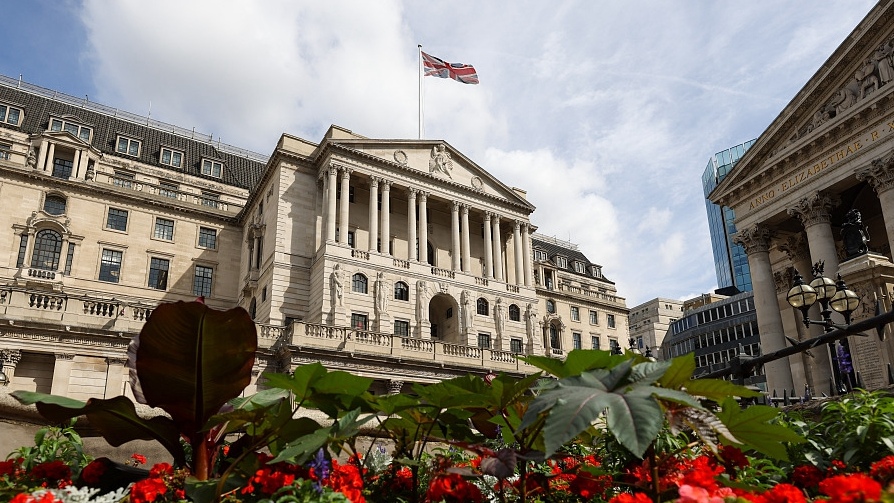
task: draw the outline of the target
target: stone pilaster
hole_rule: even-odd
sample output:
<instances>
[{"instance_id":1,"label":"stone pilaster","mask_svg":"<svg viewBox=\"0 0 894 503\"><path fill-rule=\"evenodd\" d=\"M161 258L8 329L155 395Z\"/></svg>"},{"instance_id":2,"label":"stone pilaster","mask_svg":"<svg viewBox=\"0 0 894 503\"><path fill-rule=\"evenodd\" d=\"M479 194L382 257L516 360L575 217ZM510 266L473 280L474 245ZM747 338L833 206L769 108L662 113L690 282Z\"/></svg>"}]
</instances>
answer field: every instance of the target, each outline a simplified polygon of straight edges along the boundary
<instances>
[{"instance_id":1,"label":"stone pilaster","mask_svg":"<svg viewBox=\"0 0 894 503\"><path fill-rule=\"evenodd\" d=\"M55 354L55 363L51 387L51 394L61 396L67 396L69 391L69 385L73 366L73 362L75 355L66 353L62 354Z\"/></svg>"},{"instance_id":2,"label":"stone pilaster","mask_svg":"<svg viewBox=\"0 0 894 503\"><path fill-rule=\"evenodd\" d=\"M21 351L17 349L2 349L0 352L0 359L2 359L2 371L7 376L8 384L12 384L15 374L16 367L22 356Z\"/></svg>"},{"instance_id":3,"label":"stone pilaster","mask_svg":"<svg viewBox=\"0 0 894 503\"><path fill-rule=\"evenodd\" d=\"M127 362L127 358L107 358L106 361L108 366L106 380L104 397L107 399L123 395L124 391L124 384L125 366Z\"/></svg>"}]
</instances>

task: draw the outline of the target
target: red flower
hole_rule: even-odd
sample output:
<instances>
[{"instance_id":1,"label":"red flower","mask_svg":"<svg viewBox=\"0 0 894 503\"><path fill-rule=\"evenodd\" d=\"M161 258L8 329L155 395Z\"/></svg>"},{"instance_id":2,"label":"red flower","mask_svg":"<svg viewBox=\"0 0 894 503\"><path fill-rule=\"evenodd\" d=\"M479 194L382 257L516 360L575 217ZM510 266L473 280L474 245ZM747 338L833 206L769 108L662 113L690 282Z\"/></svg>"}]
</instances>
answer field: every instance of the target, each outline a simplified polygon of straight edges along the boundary
<instances>
[{"instance_id":1,"label":"red flower","mask_svg":"<svg viewBox=\"0 0 894 503\"><path fill-rule=\"evenodd\" d=\"M7 475L14 476L20 467L23 462L23 458L20 457L14 460L9 460L0 462L0 476Z\"/></svg>"},{"instance_id":2,"label":"red flower","mask_svg":"<svg viewBox=\"0 0 894 503\"><path fill-rule=\"evenodd\" d=\"M162 480L155 478L150 478L135 483L131 488L130 503L141 503L154 502L158 496L167 493L167 487Z\"/></svg>"},{"instance_id":3,"label":"red flower","mask_svg":"<svg viewBox=\"0 0 894 503\"><path fill-rule=\"evenodd\" d=\"M153 465L150 471L150 478L162 478L165 476L171 476L173 473L173 468L171 464L165 463L160 463Z\"/></svg>"},{"instance_id":4,"label":"red flower","mask_svg":"<svg viewBox=\"0 0 894 503\"><path fill-rule=\"evenodd\" d=\"M825 477L825 472L812 465L804 465L795 468L792 475L792 481L799 486L803 488L809 488L817 486Z\"/></svg>"},{"instance_id":5,"label":"red flower","mask_svg":"<svg viewBox=\"0 0 894 503\"><path fill-rule=\"evenodd\" d=\"M607 475L601 476L596 476L588 472L581 472L572 480L568 487L569 491L581 497L586 500L602 495L612 482L611 477Z\"/></svg>"},{"instance_id":6,"label":"red flower","mask_svg":"<svg viewBox=\"0 0 894 503\"><path fill-rule=\"evenodd\" d=\"M747 496L753 503L806 503L806 499L801 489L789 484L778 484L771 489L759 495Z\"/></svg>"},{"instance_id":7,"label":"red flower","mask_svg":"<svg viewBox=\"0 0 894 503\"><path fill-rule=\"evenodd\" d=\"M107 469L107 467L104 458L100 458L87 465L81 472L81 479L89 485L94 485L99 484L101 478Z\"/></svg>"},{"instance_id":8,"label":"red flower","mask_svg":"<svg viewBox=\"0 0 894 503\"><path fill-rule=\"evenodd\" d=\"M407 467L403 467L395 473L391 481L390 489L395 492L408 492L412 490L412 471Z\"/></svg>"},{"instance_id":9,"label":"red flower","mask_svg":"<svg viewBox=\"0 0 894 503\"><path fill-rule=\"evenodd\" d=\"M132 457L130 458L134 460L135 464L144 464L147 462L146 457L137 453L136 453L131 456Z\"/></svg>"},{"instance_id":10,"label":"red flower","mask_svg":"<svg viewBox=\"0 0 894 503\"><path fill-rule=\"evenodd\" d=\"M52 493L48 492L38 499L28 494L23 493L16 496L9 503L63 503L63 500L57 500Z\"/></svg>"},{"instance_id":11,"label":"red flower","mask_svg":"<svg viewBox=\"0 0 894 503\"><path fill-rule=\"evenodd\" d=\"M819 483L820 492L830 497L829 503L860 503L874 501L880 499L881 495L881 484L864 474L860 473L848 475L840 475L829 478Z\"/></svg>"},{"instance_id":12,"label":"red flower","mask_svg":"<svg viewBox=\"0 0 894 503\"><path fill-rule=\"evenodd\" d=\"M733 446L721 446L720 454L724 464L728 468L742 468L747 467L751 464L748 459L741 450Z\"/></svg>"},{"instance_id":13,"label":"red flower","mask_svg":"<svg viewBox=\"0 0 894 503\"><path fill-rule=\"evenodd\" d=\"M31 471L31 475L37 479L44 479L48 481L69 481L71 474L71 470L69 466L62 461L57 460L55 461L42 463L35 466Z\"/></svg>"},{"instance_id":14,"label":"red flower","mask_svg":"<svg viewBox=\"0 0 894 503\"><path fill-rule=\"evenodd\" d=\"M431 503L436 503L443 500L449 503L464 503L469 501L480 503L483 501L483 495L477 486L465 480L458 474L452 473L448 473L437 477L432 480L426 495L427 501Z\"/></svg>"},{"instance_id":15,"label":"red flower","mask_svg":"<svg viewBox=\"0 0 894 503\"><path fill-rule=\"evenodd\" d=\"M621 493L611 499L608 503L653 503L651 499L647 495L643 493Z\"/></svg>"},{"instance_id":16,"label":"red flower","mask_svg":"<svg viewBox=\"0 0 894 503\"><path fill-rule=\"evenodd\" d=\"M333 458L332 467L329 477L326 481L326 485L343 494L353 503L365 503L365 499L362 494L363 484L359 469L355 464L341 465Z\"/></svg>"},{"instance_id":17,"label":"red flower","mask_svg":"<svg viewBox=\"0 0 894 503\"><path fill-rule=\"evenodd\" d=\"M870 475L884 485L894 479L894 456L888 456L878 461L871 466ZM0 474L2 474L1 470Z\"/></svg>"},{"instance_id":18,"label":"red flower","mask_svg":"<svg viewBox=\"0 0 894 503\"><path fill-rule=\"evenodd\" d=\"M255 476L251 478L246 488L251 487L250 493L257 487L260 493L266 495L271 495L283 486L291 484L294 480L294 475L288 474L272 470L269 466L255 472ZM247 492L243 490L243 493Z\"/></svg>"}]
</instances>

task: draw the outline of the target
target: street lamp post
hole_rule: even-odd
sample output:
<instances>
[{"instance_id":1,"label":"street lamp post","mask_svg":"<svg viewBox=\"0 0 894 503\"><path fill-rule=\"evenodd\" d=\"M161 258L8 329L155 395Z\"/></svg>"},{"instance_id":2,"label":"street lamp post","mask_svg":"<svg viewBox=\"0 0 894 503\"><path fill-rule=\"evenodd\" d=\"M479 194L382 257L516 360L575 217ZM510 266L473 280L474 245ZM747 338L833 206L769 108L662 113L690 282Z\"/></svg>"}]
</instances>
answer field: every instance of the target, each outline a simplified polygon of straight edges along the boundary
<instances>
[{"instance_id":1,"label":"street lamp post","mask_svg":"<svg viewBox=\"0 0 894 503\"><path fill-rule=\"evenodd\" d=\"M823 276L824 263L820 261L813 266L813 274L814 278L809 285L804 283L803 278L797 271L794 272L793 285L787 295L787 300L790 305L802 312L804 325L808 327L813 324L823 326L826 333L843 328L832 321L831 316L833 310L843 315L845 319L845 326L850 326L850 316L859 304L859 299L855 293L847 288L839 273L836 283ZM833 377L837 393L845 392L849 389L843 385L841 377L842 372L834 341L829 341L828 346L832 363ZM808 311L818 300L820 303L822 320L811 320L808 316ZM846 338L839 342L844 350L849 353L849 346ZM850 372L848 372L848 382L852 382Z\"/></svg>"}]
</instances>

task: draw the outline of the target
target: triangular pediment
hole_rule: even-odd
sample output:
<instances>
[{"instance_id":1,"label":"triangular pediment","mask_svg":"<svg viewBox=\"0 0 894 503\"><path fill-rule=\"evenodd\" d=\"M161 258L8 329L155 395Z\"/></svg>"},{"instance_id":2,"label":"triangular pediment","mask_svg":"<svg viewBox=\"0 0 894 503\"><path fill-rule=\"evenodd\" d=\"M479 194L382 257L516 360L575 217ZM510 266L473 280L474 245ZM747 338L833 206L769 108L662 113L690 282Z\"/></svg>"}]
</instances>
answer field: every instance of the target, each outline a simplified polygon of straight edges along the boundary
<instances>
[{"instance_id":1,"label":"triangular pediment","mask_svg":"<svg viewBox=\"0 0 894 503\"><path fill-rule=\"evenodd\" d=\"M371 159L377 159L390 166L422 174L428 179L504 200L533 209L534 207L514 189L506 185L446 142L437 140L374 140L363 138L350 139L341 138L331 141L334 148L349 150Z\"/></svg>"},{"instance_id":2,"label":"triangular pediment","mask_svg":"<svg viewBox=\"0 0 894 503\"><path fill-rule=\"evenodd\" d=\"M807 153L835 142L850 132L852 122L879 113L880 105L894 97L894 0L889 0L878 3L817 71L760 136L735 167L709 196L715 202L760 174L770 165L802 152Z\"/></svg>"}]
</instances>

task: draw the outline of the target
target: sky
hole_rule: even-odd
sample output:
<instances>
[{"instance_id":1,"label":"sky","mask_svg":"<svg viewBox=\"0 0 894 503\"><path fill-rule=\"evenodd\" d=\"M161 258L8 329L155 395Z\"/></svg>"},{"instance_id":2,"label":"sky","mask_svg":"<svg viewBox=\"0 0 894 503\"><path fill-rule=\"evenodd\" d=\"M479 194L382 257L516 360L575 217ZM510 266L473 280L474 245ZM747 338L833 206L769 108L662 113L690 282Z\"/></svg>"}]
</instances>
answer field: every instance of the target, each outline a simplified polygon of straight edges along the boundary
<instances>
[{"instance_id":1,"label":"sky","mask_svg":"<svg viewBox=\"0 0 894 503\"><path fill-rule=\"evenodd\" d=\"M656 297L687 299L717 288L700 177L713 153L758 137L876 3L866 0L624 0L400 1L90 0L7 0L3 18L16 20L0 30L0 74L142 115L173 124L212 135L226 143L269 155L283 132L317 142L332 123L371 138L418 138L418 43L428 53L447 61L475 65L481 84L471 85L430 77L424 79L424 138L444 140L509 186L521 187L537 209L530 218L542 233L576 243L592 262L598 263L630 308Z\"/></svg>"}]
</instances>

